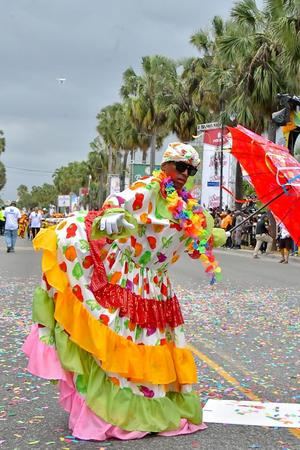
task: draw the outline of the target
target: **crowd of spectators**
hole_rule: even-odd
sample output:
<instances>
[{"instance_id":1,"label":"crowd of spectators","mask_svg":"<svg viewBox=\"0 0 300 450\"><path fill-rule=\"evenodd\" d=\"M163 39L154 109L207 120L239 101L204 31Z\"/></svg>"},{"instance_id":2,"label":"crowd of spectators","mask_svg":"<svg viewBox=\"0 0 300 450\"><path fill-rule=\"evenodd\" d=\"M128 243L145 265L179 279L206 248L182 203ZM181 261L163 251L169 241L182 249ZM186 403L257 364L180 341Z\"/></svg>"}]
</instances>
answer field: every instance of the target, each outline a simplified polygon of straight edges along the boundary
<instances>
[{"instance_id":1,"label":"crowd of spectators","mask_svg":"<svg viewBox=\"0 0 300 450\"><path fill-rule=\"evenodd\" d=\"M209 211L214 219L215 227L223 228L225 231L229 231L242 222L241 226L234 230L227 239L224 247L235 249L240 249L243 247L250 249L255 249L256 244L257 226L258 222L266 215L266 212L259 213L246 220L250 215L256 211L256 206L254 201L251 200L243 205L240 209L232 209L226 208L222 211L218 208L210 208ZM292 244L291 254L298 254L298 249L294 243ZM266 252L267 246L267 242L263 242L260 249L262 253ZM275 237L276 241L278 240L279 227Z\"/></svg>"}]
</instances>

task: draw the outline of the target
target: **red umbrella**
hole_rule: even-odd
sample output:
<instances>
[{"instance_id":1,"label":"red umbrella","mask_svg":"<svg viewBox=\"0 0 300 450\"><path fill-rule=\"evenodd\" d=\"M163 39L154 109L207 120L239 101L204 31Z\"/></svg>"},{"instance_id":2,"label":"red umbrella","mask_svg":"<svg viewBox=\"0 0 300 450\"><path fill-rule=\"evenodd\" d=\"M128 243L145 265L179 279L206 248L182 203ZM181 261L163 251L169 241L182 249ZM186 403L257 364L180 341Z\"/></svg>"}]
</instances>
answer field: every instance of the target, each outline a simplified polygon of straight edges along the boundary
<instances>
[{"instance_id":1,"label":"red umbrella","mask_svg":"<svg viewBox=\"0 0 300 450\"><path fill-rule=\"evenodd\" d=\"M278 217L285 226L296 243L300 245L300 163L290 154L288 149L272 142L239 125L235 128L229 127L232 137L232 148L231 152L236 158L244 169L248 174L255 189L257 195L261 202L270 204L268 206L273 213Z\"/></svg>"}]
</instances>

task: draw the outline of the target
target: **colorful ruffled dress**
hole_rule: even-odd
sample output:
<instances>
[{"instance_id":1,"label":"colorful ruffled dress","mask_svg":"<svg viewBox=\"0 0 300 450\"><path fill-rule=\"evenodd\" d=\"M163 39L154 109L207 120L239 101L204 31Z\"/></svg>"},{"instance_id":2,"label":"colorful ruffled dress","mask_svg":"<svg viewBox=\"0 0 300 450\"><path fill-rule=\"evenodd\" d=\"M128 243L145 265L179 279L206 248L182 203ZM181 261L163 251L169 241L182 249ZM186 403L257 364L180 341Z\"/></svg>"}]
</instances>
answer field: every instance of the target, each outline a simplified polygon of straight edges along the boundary
<instances>
[{"instance_id":1,"label":"colorful ruffled dress","mask_svg":"<svg viewBox=\"0 0 300 450\"><path fill-rule=\"evenodd\" d=\"M59 380L60 402L64 409L69 412L69 425L74 436L83 439L104 440L108 438L131 439L140 438L153 431L168 436L194 432L203 428L200 400L192 389L192 384L197 382L196 368L193 357L185 342L183 320L179 304L168 275L168 266L176 262L190 241L178 223L169 212L162 194L160 181L153 177L149 177L134 184L122 193L109 197L101 212L77 213L55 226L41 231L34 240L35 249L43 250L42 263L43 276L41 286L36 289L33 302L33 328L22 347L29 359L28 370L33 374L48 379ZM135 225L135 230L107 238L99 229L99 222L103 215L121 211L125 212L127 220ZM207 226L212 234L211 219L207 214ZM222 244L225 238L218 236L218 243Z\"/></svg>"}]
</instances>

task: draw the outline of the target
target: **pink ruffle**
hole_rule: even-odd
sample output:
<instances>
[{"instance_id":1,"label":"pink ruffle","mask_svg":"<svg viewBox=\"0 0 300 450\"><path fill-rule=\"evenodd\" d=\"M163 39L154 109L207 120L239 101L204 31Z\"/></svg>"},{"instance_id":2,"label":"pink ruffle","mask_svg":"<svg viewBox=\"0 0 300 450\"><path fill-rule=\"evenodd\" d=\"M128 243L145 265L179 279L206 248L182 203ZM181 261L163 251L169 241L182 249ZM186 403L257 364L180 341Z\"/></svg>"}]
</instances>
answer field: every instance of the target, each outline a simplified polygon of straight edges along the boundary
<instances>
[{"instance_id":1,"label":"pink ruffle","mask_svg":"<svg viewBox=\"0 0 300 450\"><path fill-rule=\"evenodd\" d=\"M38 324L33 324L30 333L26 339L22 347L23 351L29 359L27 368L29 372L44 379L55 380L66 380L67 373L62 367L57 355L55 348L45 344L39 339Z\"/></svg>"},{"instance_id":2,"label":"pink ruffle","mask_svg":"<svg viewBox=\"0 0 300 450\"><path fill-rule=\"evenodd\" d=\"M46 379L53 379L60 380L59 386L60 392L60 404L69 414L69 427L72 431L72 435L77 438L84 440L93 440L102 441L111 438L126 440L138 439L142 438L148 434L147 432L131 431L126 431L119 428L106 422L90 410L85 401L77 392L73 382L73 378L71 373L64 370L61 365L55 349L41 342L39 338L37 325L33 325L31 332L23 345L23 350L29 359L28 370L33 374ZM157 433L162 436L175 436L193 433L207 428L205 424L195 425L190 423L185 419L181 419L180 426L177 430Z\"/></svg>"},{"instance_id":3,"label":"pink ruffle","mask_svg":"<svg viewBox=\"0 0 300 450\"><path fill-rule=\"evenodd\" d=\"M111 438L123 440L140 439L149 433L146 432L130 431L125 431L116 426L109 424L92 412L86 404L85 400L78 394L73 384L63 381L59 382L60 392L60 405L70 414L69 419L69 427L72 431L72 435L83 440L95 440L102 441Z\"/></svg>"},{"instance_id":4,"label":"pink ruffle","mask_svg":"<svg viewBox=\"0 0 300 450\"><path fill-rule=\"evenodd\" d=\"M207 427L204 423L197 425L191 423L186 420L188 419L181 419L179 428L178 429L164 432L157 433L161 436L169 437L182 435L195 433L196 432L205 430Z\"/></svg>"}]
</instances>

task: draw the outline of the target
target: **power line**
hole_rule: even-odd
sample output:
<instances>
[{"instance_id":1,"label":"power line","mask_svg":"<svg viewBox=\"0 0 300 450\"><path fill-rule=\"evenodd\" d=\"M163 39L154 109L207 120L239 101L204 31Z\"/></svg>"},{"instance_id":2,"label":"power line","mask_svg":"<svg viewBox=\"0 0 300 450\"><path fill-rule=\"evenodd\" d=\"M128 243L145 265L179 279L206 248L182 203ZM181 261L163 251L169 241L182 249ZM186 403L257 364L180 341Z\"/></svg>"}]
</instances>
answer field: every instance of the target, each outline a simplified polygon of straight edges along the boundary
<instances>
[{"instance_id":1,"label":"power line","mask_svg":"<svg viewBox=\"0 0 300 450\"><path fill-rule=\"evenodd\" d=\"M18 170L28 172L42 173L47 174L52 174L56 171L48 171L39 169L35 169L25 168L9 166L5 165L6 170L7 169Z\"/></svg>"}]
</instances>

